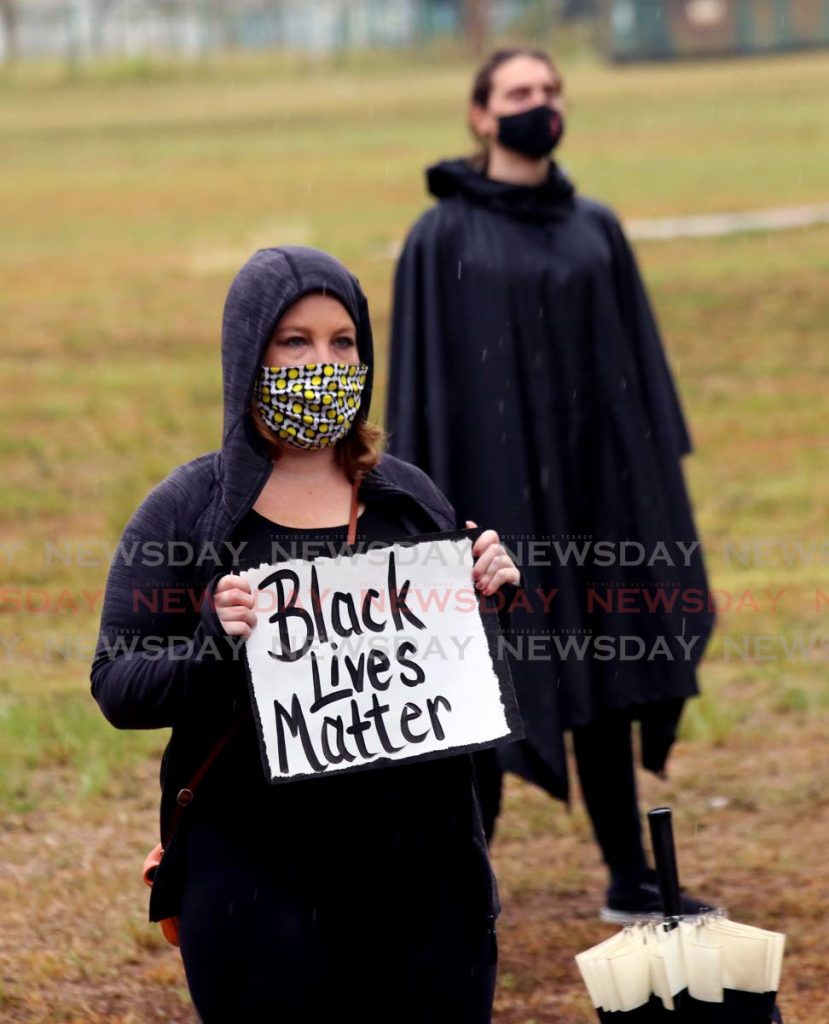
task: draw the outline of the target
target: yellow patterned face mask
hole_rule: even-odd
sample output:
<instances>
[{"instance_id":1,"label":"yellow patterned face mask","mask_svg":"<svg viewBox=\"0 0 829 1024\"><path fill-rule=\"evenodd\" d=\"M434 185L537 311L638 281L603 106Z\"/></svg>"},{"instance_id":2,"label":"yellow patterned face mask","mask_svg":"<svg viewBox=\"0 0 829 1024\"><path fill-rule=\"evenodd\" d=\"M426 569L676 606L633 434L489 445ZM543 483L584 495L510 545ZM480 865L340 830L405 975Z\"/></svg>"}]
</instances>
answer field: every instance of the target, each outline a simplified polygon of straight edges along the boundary
<instances>
[{"instance_id":1,"label":"yellow patterned face mask","mask_svg":"<svg viewBox=\"0 0 829 1024\"><path fill-rule=\"evenodd\" d=\"M368 369L365 364L353 365L333 363L322 363L285 367L260 367L255 387L258 407L266 424L284 441L295 447L306 449L320 449L334 444L347 434L359 410Z\"/></svg>"}]
</instances>

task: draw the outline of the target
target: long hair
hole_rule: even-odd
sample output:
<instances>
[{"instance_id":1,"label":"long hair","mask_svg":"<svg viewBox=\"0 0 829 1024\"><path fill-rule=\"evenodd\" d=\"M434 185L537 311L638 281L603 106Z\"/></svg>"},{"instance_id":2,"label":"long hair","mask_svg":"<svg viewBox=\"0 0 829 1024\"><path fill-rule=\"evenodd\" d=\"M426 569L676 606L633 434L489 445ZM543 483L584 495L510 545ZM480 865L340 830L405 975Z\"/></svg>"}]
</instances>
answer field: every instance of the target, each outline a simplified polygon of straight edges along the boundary
<instances>
[{"instance_id":1,"label":"long hair","mask_svg":"<svg viewBox=\"0 0 829 1024\"><path fill-rule=\"evenodd\" d=\"M380 458L380 446L385 438L384 430L362 418L358 418L344 438L335 444L335 455L338 463L343 469L349 480L353 482L358 475L364 475L376 466ZM249 409L256 432L261 437L266 454L274 461L278 461L286 444L265 422L257 406L254 398Z\"/></svg>"}]
</instances>

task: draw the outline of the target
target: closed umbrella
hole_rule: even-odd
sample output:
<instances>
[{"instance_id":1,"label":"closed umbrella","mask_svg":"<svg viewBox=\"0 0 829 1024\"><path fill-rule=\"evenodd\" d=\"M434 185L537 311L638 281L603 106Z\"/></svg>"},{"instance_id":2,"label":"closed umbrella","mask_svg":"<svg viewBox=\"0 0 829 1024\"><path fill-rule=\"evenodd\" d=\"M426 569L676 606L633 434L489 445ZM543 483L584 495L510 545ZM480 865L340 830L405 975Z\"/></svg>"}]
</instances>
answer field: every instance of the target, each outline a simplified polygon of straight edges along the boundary
<instances>
[{"instance_id":1,"label":"closed umbrella","mask_svg":"<svg viewBox=\"0 0 829 1024\"><path fill-rule=\"evenodd\" d=\"M670 808L656 808L648 815L664 917L662 922L629 927L575 958L600 1021L624 1024L766 1024L783 1022L775 1002L781 974L785 935L731 921L720 911L686 922L679 913L679 885Z\"/></svg>"}]
</instances>

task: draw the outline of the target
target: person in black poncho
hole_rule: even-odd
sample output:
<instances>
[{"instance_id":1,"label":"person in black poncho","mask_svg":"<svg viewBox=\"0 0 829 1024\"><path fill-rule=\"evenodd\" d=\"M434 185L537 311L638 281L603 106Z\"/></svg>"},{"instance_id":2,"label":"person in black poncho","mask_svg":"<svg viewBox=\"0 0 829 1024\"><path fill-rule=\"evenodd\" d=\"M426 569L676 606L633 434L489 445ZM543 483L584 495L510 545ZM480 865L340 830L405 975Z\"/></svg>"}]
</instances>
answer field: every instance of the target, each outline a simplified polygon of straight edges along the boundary
<instances>
[{"instance_id":1,"label":"person in black poncho","mask_svg":"<svg viewBox=\"0 0 829 1024\"><path fill-rule=\"evenodd\" d=\"M526 739L478 758L488 836L492 835L499 808L503 769L515 771L563 800L570 798L562 734L571 729L581 788L611 878L602 917L619 922L659 910L657 887L643 848L634 772L631 722L641 721L642 763L653 772L663 772L685 699L697 693L696 668L713 626L705 570L680 463L692 447L660 338L632 252L616 217L608 207L580 195L550 154L564 131L562 79L546 53L513 48L495 52L477 73L471 97L470 126L484 148L478 157L441 162L427 169L428 189L439 201L416 222L405 242L395 275L387 418L390 452L424 468L464 516L481 517L496 528L522 567L526 588L512 606L514 676ZM683 910L690 915L702 905L686 894Z\"/></svg>"},{"instance_id":2,"label":"person in black poncho","mask_svg":"<svg viewBox=\"0 0 829 1024\"><path fill-rule=\"evenodd\" d=\"M490 1020L496 968L497 890L488 859L470 754L460 754L270 785L263 772L253 717L239 718L250 701L240 646L256 623L250 584L238 571L303 551L303 542L345 545L347 520L359 543L456 529L453 508L421 470L376 451L380 432L367 421L373 374L372 335L365 298L355 278L331 255L301 246L260 250L239 270L225 304L222 338L224 423L222 447L178 467L145 498L125 529L108 577L97 648L91 671L92 691L106 717L119 728L173 728L162 766L161 834L165 849L152 886L149 915L154 922L178 918L181 952L193 1001L204 1024L306 1024L343 1019L376 1024L485 1024ZM518 572L489 529L473 545L475 583L484 595L518 582ZM171 836L172 809L231 723L243 722L214 759ZM158 550L175 555L159 564ZM205 595L188 605L184 594ZM211 555L224 556L218 572Z\"/></svg>"}]
</instances>

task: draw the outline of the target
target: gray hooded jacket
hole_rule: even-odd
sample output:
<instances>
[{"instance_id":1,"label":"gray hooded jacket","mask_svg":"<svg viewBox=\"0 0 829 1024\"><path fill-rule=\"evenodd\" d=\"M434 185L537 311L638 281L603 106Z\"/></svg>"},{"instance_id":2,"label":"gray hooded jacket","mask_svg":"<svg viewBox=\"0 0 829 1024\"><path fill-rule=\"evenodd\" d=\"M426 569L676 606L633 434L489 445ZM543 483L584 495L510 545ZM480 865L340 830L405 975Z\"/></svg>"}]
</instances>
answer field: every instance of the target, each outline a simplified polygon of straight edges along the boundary
<instances>
[{"instance_id":1,"label":"gray hooded jacket","mask_svg":"<svg viewBox=\"0 0 829 1024\"><path fill-rule=\"evenodd\" d=\"M210 598L219 579L232 569L223 564L227 540L257 498L271 474L272 461L263 448L248 411L258 368L276 324L291 303L312 292L328 293L342 302L356 324L359 357L370 367L359 416L368 415L373 377L373 344L366 300L356 279L334 257L306 247L282 247L255 252L233 281L224 308L222 339L224 414L222 447L178 467L146 496L125 528L109 570L96 650L91 670L92 692L107 719L118 728L173 728L162 764L161 836L165 838L176 794L187 783L247 700L245 689L228 685L227 661L240 658L240 642L226 636ZM450 530L457 526L451 505L422 471L386 454L361 483L361 498L394 502L395 512L410 534ZM167 850L152 891L151 920L177 913L177 885L163 882L173 874ZM487 860L475 802L474 840L482 863ZM489 873L487 901L492 913L498 913L497 891Z\"/></svg>"}]
</instances>

